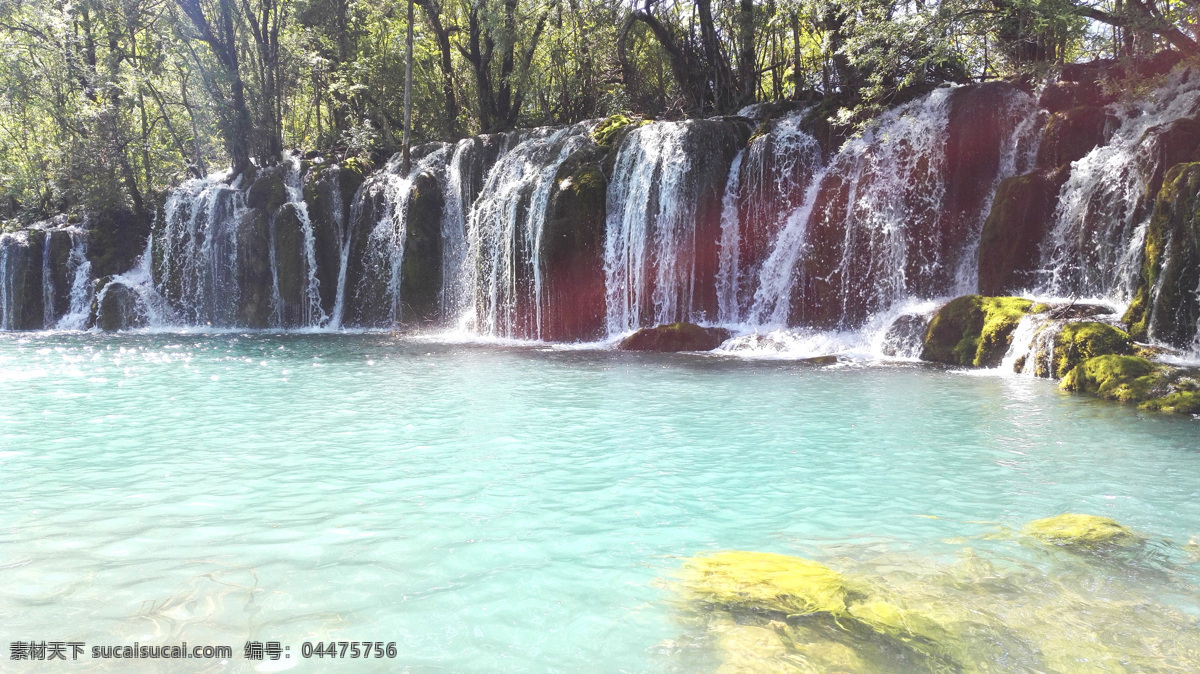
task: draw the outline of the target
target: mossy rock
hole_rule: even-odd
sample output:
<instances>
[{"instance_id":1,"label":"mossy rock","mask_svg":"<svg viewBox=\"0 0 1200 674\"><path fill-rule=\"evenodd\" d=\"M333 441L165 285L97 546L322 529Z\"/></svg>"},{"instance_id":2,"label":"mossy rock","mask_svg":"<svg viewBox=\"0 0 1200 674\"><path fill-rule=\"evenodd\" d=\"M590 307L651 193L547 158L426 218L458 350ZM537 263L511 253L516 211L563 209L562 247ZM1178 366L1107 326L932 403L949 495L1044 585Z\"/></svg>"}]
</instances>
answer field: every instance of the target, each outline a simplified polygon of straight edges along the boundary
<instances>
[{"instance_id":1,"label":"mossy rock","mask_svg":"<svg viewBox=\"0 0 1200 674\"><path fill-rule=\"evenodd\" d=\"M725 551L691 558L684 563L681 581L692 596L702 602L740 609L794 615L821 613L837 616L844 615L847 609L847 598L855 593L842 575L820 563L797 557L768 553L740 551Z\"/></svg>"},{"instance_id":2,"label":"mossy rock","mask_svg":"<svg viewBox=\"0 0 1200 674\"><path fill-rule=\"evenodd\" d=\"M681 581L691 599L718 607L735 615L760 614L765 618L788 621L780 625L795 651L806 656L811 647L822 643L836 648L839 658L860 663L855 650L862 647L869 651L882 646L918 654L935 670L957 671L973 659L966 643L947 623L928 612L905 608L880 595L876 588L864 581L845 576L820 563L803 558L760 552L727 551L693 557L685 562ZM778 644L764 633L755 633L756 638L749 642L738 642L768 659L779 656ZM828 633L814 643L805 637L805 626Z\"/></svg>"},{"instance_id":3,"label":"mossy rock","mask_svg":"<svg viewBox=\"0 0 1200 674\"><path fill-rule=\"evenodd\" d=\"M1124 317L1132 337L1140 341L1153 339L1181 347L1187 346L1195 338L1200 306L1195 290L1200 280L1200 162L1175 165L1167 171L1157 197L1143 247L1143 262L1133 298Z\"/></svg>"},{"instance_id":4,"label":"mossy rock","mask_svg":"<svg viewBox=\"0 0 1200 674\"><path fill-rule=\"evenodd\" d=\"M1134 545L1143 540L1128 528L1109 518L1086 514L1066 513L1057 516L1031 521L1022 528L1021 533L1047 543L1065 547L1086 549L1091 548Z\"/></svg>"},{"instance_id":5,"label":"mossy rock","mask_svg":"<svg viewBox=\"0 0 1200 674\"><path fill-rule=\"evenodd\" d=\"M715 349L732 336L728 330L720 328L705 328L692 323L679 322L638 330L621 341L618 348L622 350L637 351L677 352L684 351L709 351Z\"/></svg>"},{"instance_id":6,"label":"mossy rock","mask_svg":"<svg viewBox=\"0 0 1200 674\"><path fill-rule=\"evenodd\" d=\"M1128 355L1132 353L1132 343L1128 334L1121 330L1105 323L1093 322L1066 323L1054 338L1053 373L1054 378L1062 378L1084 360L1103 355Z\"/></svg>"},{"instance_id":7,"label":"mossy rock","mask_svg":"<svg viewBox=\"0 0 1200 674\"><path fill-rule=\"evenodd\" d=\"M631 117L624 114L614 114L600 122L592 132L591 137L596 144L602 148L607 149L611 148L623 130L637 128L650 122L639 117Z\"/></svg>"},{"instance_id":8,"label":"mossy rock","mask_svg":"<svg viewBox=\"0 0 1200 674\"><path fill-rule=\"evenodd\" d=\"M1063 390L1090 393L1106 399L1118 400L1124 402L1141 402L1152 396L1152 391L1159 380L1158 369L1155 364L1143 358L1123 355L1106 355L1089 359L1079 364L1064 376L1060 385Z\"/></svg>"},{"instance_id":9,"label":"mossy rock","mask_svg":"<svg viewBox=\"0 0 1200 674\"><path fill-rule=\"evenodd\" d=\"M274 214L287 200L287 193L282 171L277 168L263 169L249 188L246 195L246 205L250 208L260 208L269 214Z\"/></svg>"},{"instance_id":10,"label":"mossy rock","mask_svg":"<svg viewBox=\"0 0 1200 674\"><path fill-rule=\"evenodd\" d=\"M1182 414L1200 414L1200 373L1193 369L1178 368L1152 362L1144 358L1134 356L1109 355L1095 357L1081 363L1069 372L1059 385L1063 390L1088 393L1106 399L1138 404L1140 408L1147 411Z\"/></svg>"},{"instance_id":11,"label":"mossy rock","mask_svg":"<svg viewBox=\"0 0 1200 674\"><path fill-rule=\"evenodd\" d=\"M954 299L936 312L926 332L921 358L927 361L973 367L995 367L999 365L1010 344L1012 334L1021 318L1030 312L1035 303L1027 299L1012 297L985 297L977 295L969 295Z\"/></svg>"},{"instance_id":12,"label":"mossy rock","mask_svg":"<svg viewBox=\"0 0 1200 674\"><path fill-rule=\"evenodd\" d=\"M1039 262L1038 246L1053 221L1059 192L1069 175L1069 170L1041 171L1004 179L999 183L982 231L978 256L978 289L983 295L996 295L1032 285Z\"/></svg>"}]
</instances>

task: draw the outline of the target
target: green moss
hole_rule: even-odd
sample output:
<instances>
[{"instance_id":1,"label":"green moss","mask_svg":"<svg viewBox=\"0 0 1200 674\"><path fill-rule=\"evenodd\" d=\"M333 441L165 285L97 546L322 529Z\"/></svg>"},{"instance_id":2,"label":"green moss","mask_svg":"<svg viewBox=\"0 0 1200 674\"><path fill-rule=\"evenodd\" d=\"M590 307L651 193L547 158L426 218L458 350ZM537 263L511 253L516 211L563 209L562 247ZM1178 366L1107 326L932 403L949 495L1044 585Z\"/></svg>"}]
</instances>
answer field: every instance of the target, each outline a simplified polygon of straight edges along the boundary
<instances>
[{"instance_id":1,"label":"green moss","mask_svg":"<svg viewBox=\"0 0 1200 674\"><path fill-rule=\"evenodd\" d=\"M1011 297L985 297L977 295L969 295L954 299L939 310L932 319L926 333L922 359L949 364L976 367L993 367L999 364L1008 348L1012 333L1023 316L1030 312L1034 302L1026 299Z\"/></svg>"},{"instance_id":2,"label":"green moss","mask_svg":"<svg viewBox=\"0 0 1200 674\"><path fill-rule=\"evenodd\" d=\"M795 615L822 613L838 616L845 614L847 607L847 596L853 593L842 575L817 562L801 558L769 553L738 551L725 551L691 558L684 563L681 580L685 588L698 600L722 606Z\"/></svg>"},{"instance_id":3,"label":"green moss","mask_svg":"<svg viewBox=\"0 0 1200 674\"><path fill-rule=\"evenodd\" d=\"M622 114L614 114L599 123L590 135L596 144L605 149L609 148L617 137L626 127L635 128L649 123L650 122L639 117L632 117Z\"/></svg>"},{"instance_id":4,"label":"green moss","mask_svg":"<svg viewBox=\"0 0 1200 674\"><path fill-rule=\"evenodd\" d=\"M1148 338L1152 327L1150 323L1156 312L1168 316L1175 316L1173 310L1182 304L1194 302L1190 294L1195 288L1194 280L1190 284L1177 278L1170 282L1181 270L1167 270L1163 268L1168 256L1184 265L1189 256L1182 249L1185 241L1195 238L1200 214L1200 163L1183 163L1171 167L1166 173L1155 201L1154 209L1143 246L1143 263L1132 300L1124 316L1131 337L1142 342ZM1177 334L1181 327L1169 319L1155 329L1157 339L1176 342L1186 341L1192 336ZM1169 256L1165 255L1169 245L1174 252Z\"/></svg>"},{"instance_id":5,"label":"green moss","mask_svg":"<svg viewBox=\"0 0 1200 674\"><path fill-rule=\"evenodd\" d=\"M1069 372L1059 385L1063 390L1090 393L1105 399L1138 404L1140 408L1147 411L1182 414L1200 414L1200 374L1193 369L1178 368L1152 362L1144 358L1132 356L1109 355L1092 358L1081 363Z\"/></svg>"},{"instance_id":6,"label":"green moss","mask_svg":"<svg viewBox=\"0 0 1200 674\"><path fill-rule=\"evenodd\" d=\"M1062 390L1091 393L1103 398L1128 402L1140 402L1147 399L1158 380L1156 365L1145 359L1133 356L1117 355L1105 355L1089 359L1079 364L1064 376L1060 385Z\"/></svg>"},{"instance_id":7,"label":"green moss","mask_svg":"<svg viewBox=\"0 0 1200 674\"><path fill-rule=\"evenodd\" d=\"M1153 398L1140 404L1140 408L1149 411L1184 414L1200 414L1200 392L1192 391L1177 391L1158 398Z\"/></svg>"},{"instance_id":8,"label":"green moss","mask_svg":"<svg viewBox=\"0 0 1200 674\"><path fill-rule=\"evenodd\" d=\"M1123 331L1107 324L1095 322L1079 322L1066 324L1054 338L1053 378L1062 378L1076 366L1085 360L1102 355L1127 355L1132 353L1132 346L1129 335Z\"/></svg>"},{"instance_id":9,"label":"green moss","mask_svg":"<svg viewBox=\"0 0 1200 674\"><path fill-rule=\"evenodd\" d=\"M1074 548L1093 548L1107 546L1135 544L1143 540L1130 530L1109 518L1086 514L1066 513L1057 516L1031 521L1022 528L1022 533L1047 543Z\"/></svg>"},{"instance_id":10,"label":"green moss","mask_svg":"<svg viewBox=\"0 0 1200 674\"><path fill-rule=\"evenodd\" d=\"M834 627L837 635L856 647L876 642L888 643L930 659L930 664L955 670L970 658L969 651L948 625L930 612L905 608L880 595L872 585L839 573L815 561L777 554L739 551L728 551L695 557L685 562L681 579L690 599L719 607L736 615L748 612L781 615L788 621L804 618L810 628L822 624ZM784 643L764 632L735 630L732 626L721 626L720 646L734 662L765 661L781 656ZM797 653L828 656L837 653L837 659L859 660L852 647L829 641L830 635L804 634L802 623L777 624Z\"/></svg>"}]
</instances>

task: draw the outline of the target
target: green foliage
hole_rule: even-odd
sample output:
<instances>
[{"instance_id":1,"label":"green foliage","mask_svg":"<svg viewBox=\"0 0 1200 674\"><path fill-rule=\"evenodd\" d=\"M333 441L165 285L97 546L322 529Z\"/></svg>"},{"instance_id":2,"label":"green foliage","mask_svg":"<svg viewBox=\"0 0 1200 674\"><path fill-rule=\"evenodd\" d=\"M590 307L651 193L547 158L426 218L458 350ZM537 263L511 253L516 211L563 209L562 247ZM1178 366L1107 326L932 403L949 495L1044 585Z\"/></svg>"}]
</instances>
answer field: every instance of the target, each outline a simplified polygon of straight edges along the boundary
<instances>
[{"instance_id":1,"label":"green foliage","mask_svg":"<svg viewBox=\"0 0 1200 674\"><path fill-rule=\"evenodd\" d=\"M542 124L566 124L609 115L668 117L734 112L746 103L787 99L821 103L809 114L813 122L837 134L864 123L879 111L943 83L1043 73L1053 63L1100 55L1134 56L1159 50L1164 41L1191 53L1188 9L1177 4L1142 17L1131 4L1066 0L948 0L754 1L702 0L634 5L586 0L417 0L414 19L413 143ZM234 166L244 170L277 162L284 148L316 149L335 160L375 157L395 151L403 135L405 2L354 0L11 0L0 4L0 220L28 221L62 211L91 212L127 208L147 217L162 191L186 177ZM596 138L604 145L618 132L612 116ZM1090 19L1119 26L1107 40Z\"/></svg>"}]
</instances>

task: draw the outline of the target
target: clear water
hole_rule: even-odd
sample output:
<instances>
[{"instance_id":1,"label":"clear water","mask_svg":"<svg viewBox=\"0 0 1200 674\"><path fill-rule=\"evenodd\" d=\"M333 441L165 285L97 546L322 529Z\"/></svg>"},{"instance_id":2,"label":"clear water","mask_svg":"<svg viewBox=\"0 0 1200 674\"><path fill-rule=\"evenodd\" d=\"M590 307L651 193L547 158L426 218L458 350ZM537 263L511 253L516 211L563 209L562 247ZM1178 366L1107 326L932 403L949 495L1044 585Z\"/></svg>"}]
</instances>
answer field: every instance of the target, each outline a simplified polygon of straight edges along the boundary
<instances>
[{"instance_id":1,"label":"clear water","mask_svg":"<svg viewBox=\"0 0 1200 674\"><path fill-rule=\"evenodd\" d=\"M233 670L251 669L240 656L245 639L280 640L295 652L303 640L397 641L400 656L393 662L368 662L382 671L699 671L714 668L720 657L682 614L672 581L683 559L704 551L738 549L796 554L828 562L834 568L938 574L967 550L1052 575L1074 563L1010 534L1026 521L1068 511L1110 516L1151 538L1138 558L1094 570L1089 601L1136 594L1171 607L1185 622L1168 625L1128 619L1146 635L1175 629L1200 614L1195 536L1200 535L1200 425L1191 420L1141 416L1134 409L1063 394L1040 379L968 375L913 365L821 367L705 356L456 344L386 335L0 335L0 623L9 639L81 640L89 644L176 643L234 645ZM300 669L321 670L321 661L296 663Z\"/></svg>"}]
</instances>

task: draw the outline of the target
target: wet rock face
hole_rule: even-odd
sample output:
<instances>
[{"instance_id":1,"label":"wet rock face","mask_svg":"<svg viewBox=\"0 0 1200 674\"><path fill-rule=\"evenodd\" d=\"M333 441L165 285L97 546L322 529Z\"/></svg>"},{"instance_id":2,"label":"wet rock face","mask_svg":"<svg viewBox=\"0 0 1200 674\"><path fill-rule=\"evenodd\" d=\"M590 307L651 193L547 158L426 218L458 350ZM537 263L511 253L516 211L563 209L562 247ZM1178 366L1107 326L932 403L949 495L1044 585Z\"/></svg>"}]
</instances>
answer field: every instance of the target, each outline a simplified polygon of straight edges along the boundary
<instances>
[{"instance_id":1,"label":"wet rock face","mask_svg":"<svg viewBox=\"0 0 1200 674\"><path fill-rule=\"evenodd\" d=\"M236 234L236 252L235 273L238 301L236 313L234 317L235 325L258 329L269 327L270 323L274 290L271 265L270 232L266 214L261 209L249 209L244 215Z\"/></svg>"},{"instance_id":2,"label":"wet rock face","mask_svg":"<svg viewBox=\"0 0 1200 674\"><path fill-rule=\"evenodd\" d=\"M629 351L655 351L659 352L708 351L715 349L731 336L730 331L720 328L706 328L690 323L680 322L671 324L641 329L628 336L620 343L618 348Z\"/></svg>"},{"instance_id":3,"label":"wet rock face","mask_svg":"<svg viewBox=\"0 0 1200 674\"><path fill-rule=\"evenodd\" d=\"M1094 148L1105 143L1117 121L1102 108L1081 106L1052 114L1046 125L1038 151L1036 165L1039 169L1052 170L1069 164L1083 157Z\"/></svg>"},{"instance_id":4,"label":"wet rock face","mask_svg":"<svg viewBox=\"0 0 1200 674\"><path fill-rule=\"evenodd\" d=\"M73 243L68 232L60 230L48 230L46 234L45 245L49 246L49 254L51 281L53 288L51 315L56 319L66 314L70 308L70 299L71 287L74 280L71 273L70 262L70 256Z\"/></svg>"},{"instance_id":5,"label":"wet rock face","mask_svg":"<svg viewBox=\"0 0 1200 674\"><path fill-rule=\"evenodd\" d=\"M275 166L263 169L259 171L257 176L247 191L246 200L247 206L251 208L259 208L268 213L275 213L287 200L287 195L282 167Z\"/></svg>"},{"instance_id":6,"label":"wet rock face","mask_svg":"<svg viewBox=\"0 0 1200 674\"><path fill-rule=\"evenodd\" d=\"M335 166L312 171L305 177L304 196L313 228L316 263L316 276L319 282L319 290L322 309L327 314L331 313L335 302L342 253L355 194L365 179L360 171Z\"/></svg>"},{"instance_id":7,"label":"wet rock face","mask_svg":"<svg viewBox=\"0 0 1200 674\"><path fill-rule=\"evenodd\" d=\"M542 338L552 341L592 341L602 337L605 329L605 278L604 274L605 206L608 182L601 168L604 152L599 148L589 148L577 153L559 168L548 204L548 211L544 226L541 255L548 312Z\"/></svg>"},{"instance_id":8,"label":"wet rock face","mask_svg":"<svg viewBox=\"0 0 1200 674\"><path fill-rule=\"evenodd\" d=\"M35 230L0 236L0 291L3 300L3 314L0 318L0 327L9 330L35 330L43 328L44 318L42 296L42 258L45 232Z\"/></svg>"},{"instance_id":9,"label":"wet rock face","mask_svg":"<svg viewBox=\"0 0 1200 674\"><path fill-rule=\"evenodd\" d=\"M969 367L995 367L1000 364L1011 343L1012 334L1020 320L1033 306L1033 301L1011 297L984 297L977 295L968 295L953 300L938 310L930 322L921 356L922 360Z\"/></svg>"},{"instance_id":10,"label":"wet rock face","mask_svg":"<svg viewBox=\"0 0 1200 674\"><path fill-rule=\"evenodd\" d=\"M1144 244L1144 259L1133 300L1124 318L1134 339L1159 341L1185 348L1195 339L1200 319L1200 302L1195 289L1200 286L1200 169L1200 162L1176 165L1167 173L1157 199Z\"/></svg>"},{"instance_id":11,"label":"wet rock face","mask_svg":"<svg viewBox=\"0 0 1200 674\"><path fill-rule=\"evenodd\" d=\"M95 214L87 220L87 226L89 241L88 256L92 264L93 274L98 278L119 274L132 268L143 251L150 232L150 223L141 221L130 210L114 210Z\"/></svg>"},{"instance_id":12,"label":"wet rock face","mask_svg":"<svg viewBox=\"0 0 1200 674\"><path fill-rule=\"evenodd\" d=\"M988 83L960 88L953 91L948 121L945 173L945 195L943 199L944 220L936 225L941 231L929 235L941 240L931 251L937 258L929 259L919 256L909 262L911 267L949 259L951 249L960 245L974 233L988 204L992 186L998 177L1003 146L1009 132L1005 121L1014 102L1025 95L1010 84L1001 82Z\"/></svg>"},{"instance_id":13,"label":"wet rock face","mask_svg":"<svg viewBox=\"0 0 1200 674\"><path fill-rule=\"evenodd\" d=\"M97 324L104 331L117 331L145 327L148 319L140 309L138 294L131 288L121 283L109 283L99 298L98 315Z\"/></svg>"},{"instance_id":14,"label":"wet rock face","mask_svg":"<svg viewBox=\"0 0 1200 674\"><path fill-rule=\"evenodd\" d=\"M900 316L887 328L880 351L886 356L902 358L915 358L920 356L923 348L924 339L928 329L930 319L926 316L915 314L906 314Z\"/></svg>"},{"instance_id":15,"label":"wet rock face","mask_svg":"<svg viewBox=\"0 0 1200 674\"><path fill-rule=\"evenodd\" d=\"M1067 169L1052 171L1040 171L1003 180L999 185L981 236L979 254L978 289L982 295L1000 295L1032 287L1039 260L1039 245L1052 225L1059 192L1068 177Z\"/></svg>"},{"instance_id":16,"label":"wet rock face","mask_svg":"<svg viewBox=\"0 0 1200 674\"><path fill-rule=\"evenodd\" d=\"M1152 206L1152 201L1162 188L1167 171L1178 164L1200 161L1200 119L1184 118L1148 130L1142 142L1148 149L1145 160L1150 162L1152 167L1146 187L1148 206Z\"/></svg>"},{"instance_id":17,"label":"wet rock face","mask_svg":"<svg viewBox=\"0 0 1200 674\"><path fill-rule=\"evenodd\" d=\"M691 194L696 198L694 246L690 253L694 262L693 315L714 319L719 315L715 282L719 266L719 243L721 235L722 195L734 157L745 146L751 132L750 126L737 118L698 120L694 121L685 143L685 150L694 160L694 166L689 179L694 182Z\"/></svg>"},{"instance_id":18,"label":"wet rock face","mask_svg":"<svg viewBox=\"0 0 1200 674\"><path fill-rule=\"evenodd\" d=\"M1047 84L1038 100L1038 106L1052 113L1059 113L1082 106L1095 107L1101 107L1113 101L1112 97L1104 94L1099 84L1094 80L1075 82L1061 80Z\"/></svg>"},{"instance_id":19,"label":"wet rock face","mask_svg":"<svg viewBox=\"0 0 1200 674\"><path fill-rule=\"evenodd\" d=\"M437 177L429 173L422 173L414 181L408 205L400 284L400 304L399 320L405 324L432 324L439 319L442 286L443 250L441 224L444 205L442 192Z\"/></svg>"},{"instance_id":20,"label":"wet rock face","mask_svg":"<svg viewBox=\"0 0 1200 674\"><path fill-rule=\"evenodd\" d=\"M305 296L307 277L307 267L305 257L305 244L302 225L294 205L289 204L280 209L274 220L275 234L275 256L277 267L276 271L278 287L280 320L282 327L292 328L307 324L304 312L308 300Z\"/></svg>"}]
</instances>

